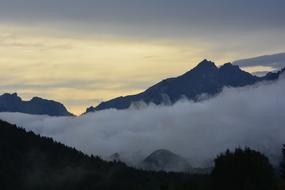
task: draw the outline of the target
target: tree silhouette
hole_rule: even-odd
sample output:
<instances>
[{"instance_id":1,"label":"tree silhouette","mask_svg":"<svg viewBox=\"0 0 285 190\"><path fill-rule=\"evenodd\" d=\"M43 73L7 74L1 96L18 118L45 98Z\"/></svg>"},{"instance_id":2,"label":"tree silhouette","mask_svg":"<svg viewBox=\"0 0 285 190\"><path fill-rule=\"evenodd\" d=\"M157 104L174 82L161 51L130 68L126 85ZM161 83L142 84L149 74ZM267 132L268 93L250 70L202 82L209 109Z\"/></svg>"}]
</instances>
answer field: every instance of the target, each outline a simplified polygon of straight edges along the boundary
<instances>
[{"instance_id":1,"label":"tree silhouette","mask_svg":"<svg viewBox=\"0 0 285 190\"><path fill-rule=\"evenodd\" d=\"M0 121L0 190L60 190L64 189L73 190L91 190L95 189L114 190L139 190L146 189L150 190L169 189L173 190L200 189L208 190L204 185L209 176L200 176L193 178L190 174L143 171L128 167L123 162L108 162L101 159L99 157L86 155L81 152L54 141L52 139L36 135L32 132L27 132L23 129L17 127L8 123Z\"/></svg>"},{"instance_id":2,"label":"tree silhouette","mask_svg":"<svg viewBox=\"0 0 285 190\"><path fill-rule=\"evenodd\" d=\"M223 154L219 155L215 160L215 166L213 170L212 175L213 182L215 189L224 190L229 190L227 189L236 190L270 190L274 185L274 175L273 168L270 164L268 159L262 154L249 148L245 148L244 150L240 149L236 149L233 153L228 150Z\"/></svg>"},{"instance_id":3,"label":"tree silhouette","mask_svg":"<svg viewBox=\"0 0 285 190\"><path fill-rule=\"evenodd\" d=\"M285 145L283 145L282 152L283 158L280 165L281 175L281 177L284 181L285 179Z\"/></svg>"}]
</instances>

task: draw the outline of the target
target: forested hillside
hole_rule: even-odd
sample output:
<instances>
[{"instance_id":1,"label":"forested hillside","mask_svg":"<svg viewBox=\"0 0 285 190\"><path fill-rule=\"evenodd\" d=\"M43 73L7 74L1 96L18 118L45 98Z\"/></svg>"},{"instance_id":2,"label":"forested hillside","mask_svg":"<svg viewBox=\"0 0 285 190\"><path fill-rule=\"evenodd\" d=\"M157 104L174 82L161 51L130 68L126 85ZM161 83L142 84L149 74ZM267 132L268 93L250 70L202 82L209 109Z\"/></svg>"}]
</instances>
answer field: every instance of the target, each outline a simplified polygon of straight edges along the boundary
<instances>
[{"instance_id":1,"label":"forested hillside","mask_svg":"<svg viewBox=\"0 0 285 190\"><path fill-rule=\"evenodd\" d=\"M194 175L183 173L175 173L144 171L129 167L120 162L107 162L98 157L90 156L86 155L81 152L45 137L40 136L0 120L0 189L3 190L62 190L66 189L71 190L139 190L143 189L148 190L209 190L234 189L238 190L242 187L247 190L280 190L285 188L283 179L285 175L284 168L285 159L281 163L281 173L274 171L268 159L262 154L248 148L244 149L237 149L233 152L227 151L219 156L214 160L215 166L212 174ZM285 146L282 152L285 158Z\"/></svg>"},{"instance_id":2,"label":"forested hillside","mask_svg":"<svg viewBox=\"0 0 285 190\"><path fill-rule=\"evenodd\" d=\"M0 190L10 190L33 189L37 190L54 189L78 189L82 190L99 189L112 189L116 190L120 189L125 190L132 189L136 190L143 189L190 189L207 189L208 181L208 176L191 176L188 174L180 174L160 172L150 172L137 170L126 166L125 164L116 162L108 162L104 161L98 157L88 156L74 149L53 141L52 139L38 136L31 132L26 132L25 130L1 121L0 124Z\"/></svg>"}]
</instances>

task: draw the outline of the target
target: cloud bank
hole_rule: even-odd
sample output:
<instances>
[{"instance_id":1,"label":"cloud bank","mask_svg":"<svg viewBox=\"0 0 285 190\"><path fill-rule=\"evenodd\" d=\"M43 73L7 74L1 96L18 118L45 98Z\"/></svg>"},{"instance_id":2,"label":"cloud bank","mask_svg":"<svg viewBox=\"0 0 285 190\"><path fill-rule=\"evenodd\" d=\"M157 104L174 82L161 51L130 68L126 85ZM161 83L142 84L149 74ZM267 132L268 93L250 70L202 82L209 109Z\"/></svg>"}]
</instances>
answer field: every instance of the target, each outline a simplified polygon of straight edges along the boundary
<instances>
[{"instance_id":1,"label":"cloud bank","mask_svg":"<svg viewBox=\"0 0 285 190\"><path fill-rule=\"evenodd\" d=\"M268 55L251 58L234 61L233 64L239 65L241 67L255 67L260 66L269 67L273 69L271 70L279 70L285 67L285 53L277 53L279 54Z\"/></svg>"},{"instance_id":2,"label":"cloud bank","mask_svg":"<svg viewBox=\"0 0 285 190\"><path fill-rule=\"evenodd\" d=\"M285 80L283 76L279 81L273 83L259 84L254 86L242 88L225 88L221 94L211 99L196 103L186 100L182 100L172 106L158 106L150 105L141 109L115 110L107 110L89 114L79 117L74 118L70 117L57 117L39 116L16 113L1 113L0 118L9 122L16 124L41 135L51 137L69 146L75 147L85 153L99 155L106 158L112 154L118 152L124 157L129 164L134 164L139 161L153 151L162 148L167 149L183 156L188 159L194 167L202 167L211 164L216 155L224 151L228 148L232 148L248 146L264 153L269 156L273 164L277 164L280 157L282 144L285 143L285 103L284 99L285 95Z\"/></svg>"}]
</instances>

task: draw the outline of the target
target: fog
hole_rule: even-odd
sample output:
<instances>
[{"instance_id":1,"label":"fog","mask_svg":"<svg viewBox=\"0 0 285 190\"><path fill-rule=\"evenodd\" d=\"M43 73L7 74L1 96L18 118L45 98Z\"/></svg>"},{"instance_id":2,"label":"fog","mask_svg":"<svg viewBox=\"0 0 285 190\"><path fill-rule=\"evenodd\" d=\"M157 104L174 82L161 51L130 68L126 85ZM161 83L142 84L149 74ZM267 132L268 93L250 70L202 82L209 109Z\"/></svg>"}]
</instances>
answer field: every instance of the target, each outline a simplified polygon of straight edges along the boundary
<instances>
[{"instance_id":1,"label":"fog","mask_svg":"<svg viewBox=\"0 0 285 190\"><path fill-rule=\"evenodd\" d=\"M69 146L74 147L88 154L100 155L101 157L106 158L116 152L120 153L127 163L134 164L138 162L153 151L161 148L170 150L188 159L194 167L205 167L212 163L213 158L218 154L228 149L247 146L260 151L269 156L273 164L277 165L281 154L281 148L283 143L285 143L285 80L283 75L281 80L273 83L259 84L254 86L239 88L225 88L222 93L215 97L196 103L186 100L182 100L172 106L157 106L153 105L145 106L139 109L131 108L127 110L107 110L89 114L78 117L59 117L39 116L16 113L1 113L0 118L9 122L16 124L41 135L50 137Z\"/></svg>"}]
</instances>

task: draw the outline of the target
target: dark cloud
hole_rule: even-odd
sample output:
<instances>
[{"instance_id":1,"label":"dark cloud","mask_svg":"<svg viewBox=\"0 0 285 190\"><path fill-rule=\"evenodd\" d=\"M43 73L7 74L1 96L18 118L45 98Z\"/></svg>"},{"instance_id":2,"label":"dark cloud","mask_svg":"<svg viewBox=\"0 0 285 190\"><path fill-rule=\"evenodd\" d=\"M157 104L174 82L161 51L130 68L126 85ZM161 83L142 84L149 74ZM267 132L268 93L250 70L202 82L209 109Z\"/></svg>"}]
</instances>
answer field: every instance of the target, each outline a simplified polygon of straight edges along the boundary
<instances>
[{"instance_id":1,"label":"dark cloud","mask_svg":"<svg viewBox=\"0 0 285 190\"><path fill-rule=\"evenodd\" d=\"M46 27L49 29L58 29L66 32L83 34L85 36L94 34L99 35L116 35L140 39L168 39L188 43L192 41L207 45L213 48L212 52L219 51L229 55L233 55L238 54L243 56L253 54L265 54L278 51L284 51L285 13L285 1L281 0L274 0L270 1L266 0L214 0L131 0L49 0L28 0L24 1L20 0L2 0L0 3L0 22L5 23L14 23L23 25L27 27ZM209 56L205 54L205 59Z\"/></svg>"},{"instance_id":2,"label":"dark cloud","mask_svg":"<svg viewBox=\"0 0 285 190\"><path fill-rule=\"evenodd\" d=\"M271 67L276 70L279 70L285 67L285 53L280 53L278 54L268 55L251 58L234 61L233 63L242 67L249 67L262 66L266 66Z\"/></svg>"},{"instance_id":3,"label":"dark cloud","mask_svg":"<svg viewBox=\"0 0 285 190\"><path fill-rule=\"evenodd\" d=\"M11 122L45 136L51 137L70 146L74 147L87 153L97 154L106 157L118 151L129 163L135 163L154 150L162 148L170 150L179 154L189 159L194 166L204 166L218 154L228 148L248 146L263 152L268 155L273 163L277 164L281 154L280 150L285 138L285 129L283 125L285 122L285 103L284 99L285 93L285 77L276 82L241 88L229 88L224 89L223 93L216 97L202 102L196 103L183 100L172 106L158 106L150 105L140 109L116 110L107 110L88 114L77 118L38 116L13 113L1 113L0 118Z\"/></svg>"},{"instance_id":4,"label":"dark cloud","mask_svg":"<svg viewBox=\"0 0 285 190\"><path fill-rule=\"evenodd\" d=\"M36 21L40 22L44 21L48 22L73 21L87 22L90 25L95 25L101 22L108 23L116 23L117 26L122 25L141 25L143 30L145 25L167 27L167 26L186 27L193 31L195 26L206 26L209 28L217 29L222 27L223 29L230 28L238 29L240 28L247 29L251 28L255 30L258 29L271 27L280 28L284 28L285 24L284 18L285 14L284 10L285 6L285 2L281 0L275 0L271 1L263 0L254 0L250 1L242 0L237 1L233 0L218 0L214 1L210 0L150 0L145 1L139 0L123 0L119 1L115 0L51 0L47 1L43 0L28 0L24 1L18 0L2 0L0 3L0 13L1 19L5 19L17 21L22 20Z\"/></svg>"}]
</instances>

